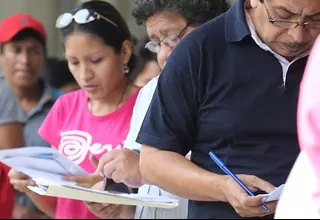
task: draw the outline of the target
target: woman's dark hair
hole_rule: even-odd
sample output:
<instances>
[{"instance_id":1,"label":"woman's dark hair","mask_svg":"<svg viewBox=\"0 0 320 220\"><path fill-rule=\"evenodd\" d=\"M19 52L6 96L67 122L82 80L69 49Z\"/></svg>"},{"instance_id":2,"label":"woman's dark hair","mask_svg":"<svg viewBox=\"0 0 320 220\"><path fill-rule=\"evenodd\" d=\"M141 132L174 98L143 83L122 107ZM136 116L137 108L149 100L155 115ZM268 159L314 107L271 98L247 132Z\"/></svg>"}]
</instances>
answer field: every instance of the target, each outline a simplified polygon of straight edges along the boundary
<instances>
[{"instance_id":1,"label":"woman's dark hair","mask_svg":"<svg viewBox=\"0 0 320 220\"><path fill-rule=\"evenodd\" d=\"M95 12L109 19L119 27L117 27L105 20L101 18L85 24L77 24L74 20L66 27L61 29L61 35L63 42L67 36L77 31L89 33L97 36L107 45L113 48L116 53L120 53L122 47L123 41L127 40L131 41L132 37L129 29L126 23L116 8L111 4L107 2L98 0L91 1L85 2L78 7L77 7L70 12L74 14L81 9L87 9L91 12ZM134 71L137 60L137 56L133 53L127 65L130 69L130 72L126 75L130 75Z\"/></svg>"},{"instance_id":2,"label":"woman's dark hair","mask_svg":"<svg viewBox=\"0 0 320 220\"><path fill-rule=\"evenodd\" d=\"M154 15L159 12L163 12L167 11L171 12L175 12L179 14L186 19L186 23L196 26L200 25L225 12L229 8L229 4L224 0L133 0L133 7L132 14L136 21L136 23L140 25L146 22L146 20Z\"/></svg>"}]
</instances>

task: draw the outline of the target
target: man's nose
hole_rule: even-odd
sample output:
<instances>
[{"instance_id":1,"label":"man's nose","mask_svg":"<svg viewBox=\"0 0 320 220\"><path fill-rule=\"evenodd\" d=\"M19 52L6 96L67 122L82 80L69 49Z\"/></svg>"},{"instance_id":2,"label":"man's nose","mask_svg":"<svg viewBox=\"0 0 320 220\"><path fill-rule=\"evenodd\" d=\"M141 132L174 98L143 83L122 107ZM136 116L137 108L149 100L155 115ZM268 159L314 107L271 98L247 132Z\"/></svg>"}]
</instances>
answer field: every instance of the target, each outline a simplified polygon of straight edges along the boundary
<instances>
[{"instance_id":1,"label":"man's nose","mask_svg":"<svg viewBox=\"0 0 320 220\"><path fill-rule=\"evenodd\" d=\"M171 54L173 50L173 48L166 46L168 45L162 44L161 43L160 51L158 53L158 59L162 61L162 63L166 63L165 62Z\"/></svg>"},{"instance_id":2,"label":"man's nose","mask_svg":"<svg viewBox=\"0 0 320 220\"><path fill-rule=\"evenodd\" d=\"M301 43L305 42L305 38L307 34L307 32L305 28L306 27L304 27L300 25L294 28L292 28L288 30L288 34L293 38L294 42Z\"/></svg>"},{"instance_id":3,"label":"man's nose","mask_svg":"<svg viewBox=\"0 0 320 220\"><path fill-rule=\"evenodd\" d=\"M18 56L18 61L24 64L27 64L28 63L30 58L29 58L30 56L27 51L23 50L18 54L17 58Z\"/></svg>"}]
</instances>

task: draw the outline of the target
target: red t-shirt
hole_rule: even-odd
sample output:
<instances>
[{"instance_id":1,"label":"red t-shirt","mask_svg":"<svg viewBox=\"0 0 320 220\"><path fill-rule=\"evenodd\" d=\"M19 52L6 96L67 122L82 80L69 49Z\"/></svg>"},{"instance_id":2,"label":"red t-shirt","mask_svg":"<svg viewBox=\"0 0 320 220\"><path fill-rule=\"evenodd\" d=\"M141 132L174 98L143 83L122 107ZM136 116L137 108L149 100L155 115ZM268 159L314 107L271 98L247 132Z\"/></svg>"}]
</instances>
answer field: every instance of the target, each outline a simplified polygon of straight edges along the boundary
<instances>
[{"instance_id":1,"label":"red t-shirt","mask_svg":"<svg viewBox=\"0 0 320 220\"><path fill-rule=\"evenodd\" d=\"M10 168L5 165L1 163L0 164L0 219L11 219L12 217L13 210L14 204L14 190L11 184L10 184L8 176L9 169Z\"/></svg>"}]
</instances>

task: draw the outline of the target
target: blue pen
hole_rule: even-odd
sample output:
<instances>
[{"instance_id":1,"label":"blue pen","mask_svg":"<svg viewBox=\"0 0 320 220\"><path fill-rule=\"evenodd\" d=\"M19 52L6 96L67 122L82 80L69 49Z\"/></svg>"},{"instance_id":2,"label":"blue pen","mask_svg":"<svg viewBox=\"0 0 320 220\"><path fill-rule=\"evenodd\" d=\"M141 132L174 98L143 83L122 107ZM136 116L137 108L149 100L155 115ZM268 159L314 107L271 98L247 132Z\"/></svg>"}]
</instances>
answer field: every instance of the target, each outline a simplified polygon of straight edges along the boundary
<instances>
[{"instance_id":1,"label":"blue pen","mask_svg":"<svg viewBox=\"0 0 320 220\"><path fill-rule=\"evenodd\" d=\"M236 175L232 173L220 159L211 151L209 154L210 158L218 165L221 170L225 172L225 173L233 178L250 196L255 196L250 190ZM266 206L265 204L261 204L261 206L265 211L269 212L269 210Z\"/></svg>"}]
</instances>

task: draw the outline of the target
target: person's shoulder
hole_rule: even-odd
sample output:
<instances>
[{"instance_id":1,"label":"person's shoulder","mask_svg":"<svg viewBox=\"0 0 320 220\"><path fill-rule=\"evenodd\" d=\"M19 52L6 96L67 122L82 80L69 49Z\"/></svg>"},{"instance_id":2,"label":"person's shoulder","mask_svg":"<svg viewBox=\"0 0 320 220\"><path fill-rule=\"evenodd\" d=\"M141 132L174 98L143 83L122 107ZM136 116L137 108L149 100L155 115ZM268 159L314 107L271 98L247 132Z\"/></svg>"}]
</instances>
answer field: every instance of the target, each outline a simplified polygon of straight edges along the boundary
<instances>
[{"instance_id":1,"label":"person's shoulder","mask_svg":"<svg viewBox=\"0 0 320 220\"><path fill-rule=\"evenodd\" d=\"M62 102L72 102L84 99L86 98L85 93L84 94L83 90L79 89L80 90L77 90L70 92L64 94L60 96L57 100L60 100Z\"/></svg>"},{"instance_id":2,"label":"person's shoulder","mask_svg":"<svg viewBox=\"0 0 320 220\"><path fill-rule=\"evenodd\" d=\"M18 100L13 90L12 89L4 80L0 79L0 101L2 106L7 106L8 103L18 103Z\"/></svg>"},{"instance_id":3,"label":"person's shoulder","mask_svg":"<svg viewBox=\"0 0 320 220\"><path fill-rule=\"evenodd\" d=\"M14 93L10 86L2 79L0 79L0 96L1 96L14 95Z\"/></svg>"},{"instance_id":4,"label":"person's shoulder","mask_svg":"<svg viewBox=\"0 0 320 220\"><path fill-rule=\"evenodd\" d=\"M225 36L225 14L223 14L203 24L196 28L185 36L177 46L170 56L178 66L182 61L182 66L186 66L185 63L186 61L191 62L196 62L203 58L207 58L211 59L211 54L219 48L225 46L227 41ZM187 59L181 59L181 54Z\"/></svg>"},{"instance_id":5,"label":"person's shoulder","mask_svg":"<svg viewBox=\"0 0 320 220\"><path fill-rule=\"evenodd\" d=\"M142 87L139 93L137 98L136 105L139 105L143 103L147 103L147 105L148 105L153 96L154 93L158 83L159 76L155 76L157 77L152 78L147 84Z\"/></svg>"},{"instance_id":6,"label":"person's shoulder","mask_svg":"<svg viewBox=\"0 0 320 220\"><path fill-rule=\"evenodd\" d=\"M79 89L79 90L74 91L64 94L57 99L55 103L59 105L61 105L68 109L69 108L73 106L77 106L84 101L88 100L87 99L87 97L83 91L84 90Z\"/></svg>"},{"instance_id":7,"label":"person's shoulder","mask_svg":"<svg viewBox=\"0 0 320 220\"><path fill-rule=\"evenodd\" d=\"M220 42L216 40L226 37L225 36L225 14L222 14L217 17L210 20L203 24L202 24L196 28L184 37L182 41L194 46L199 46L204 42L208 42L213 45L215 44L219 44Z\"/></svg>"},{"instance_id":8,"label":"person's shoulder","mask_svg":"<svg viewBox=\"0 0 320 220\"><path fill-rule=\"evenodd\" d=\"M149 94L150 92L153 93L157 85L159 79L159 75L153 78L144 86L142 88L140 92L142 94Z\"/></svg>"}]
</instances>

